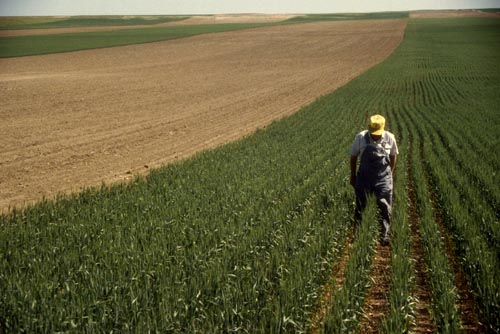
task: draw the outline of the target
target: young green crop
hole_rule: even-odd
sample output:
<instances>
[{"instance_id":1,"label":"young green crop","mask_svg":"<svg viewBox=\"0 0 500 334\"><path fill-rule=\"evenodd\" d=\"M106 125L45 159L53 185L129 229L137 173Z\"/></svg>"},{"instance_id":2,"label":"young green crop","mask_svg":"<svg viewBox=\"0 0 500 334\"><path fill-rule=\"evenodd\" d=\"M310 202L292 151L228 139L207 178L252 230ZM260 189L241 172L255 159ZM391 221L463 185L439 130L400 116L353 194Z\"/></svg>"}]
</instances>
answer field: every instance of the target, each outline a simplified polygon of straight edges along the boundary
<instances>
[{"instance_id":1,"label":"young green crop","mask_svg":"<svg viewBox=\"0 0 500 334\"><path fill-rule=\"evenodd\" d=\"M498 277L497 249L492 241L498 233L497 197L486 195L497 192L498 150L496 135L499 121L500 55L500 19L451 19L447 20L411 20L403 43L390 58L330 95L325 96L296 114L272 125L245 139L155 171L126 185L105 186L68 197L61 196L57 202L44 201L24 210L16 210L0 217L0 328L6 333L29 332L212 332L299 333L305 331L316 308L320 294L350 227L353 193L348 184L347 152L357 131L363 127L366 112L388 114L388 130L395 132L405 155L410 133L422 143L423 165L416 147L408 161L417 167L423 166L439 199L446 227L451 232L464 268L490 331L500 331L497 316L500 303L499 285L492 277ZM341 305L358 305L340 318L356 319L362 302L375 227L366 221L359 233L351 263L361 263L363 270L357 274L352 268L345 286L361 295L345 296ZM407 262L392 261L389 319L400 328L407 326L411 279ZM396 184L395 223L399 226L392 242L393 254L408 254L403 244L406 239L402 184ZM332 331L340 331L333 313L328 316ZM432 213L426 214L422 205L422 217L432 222ZM471 181L457 177L460 173L469 174ZM397 169L397 182L402 182L402 171ZM469 157L482 167L471 166ZM354 321L347 326L355 332ZM426 198L424 186L420 201Z\"/></svg>"},{"instance_id":2,"label":"young green crop","mask_svg":"<svg viewBox=\"0 0 500 334\"><path fill-rule=\"evenodd\" d=\"M163 23L183 20L189 18L186 16L142 16L137 17L109 16L75 16L66 18L48 17L42 18L30 17L19 19L21 18L0 18L0 30L7 29L11 30L12 29L44 29L61 28L103 26L123 26L146 25L153 25Z\"/></svg>"},{"instance_id":3,"label":"young green crop","mask_svg":"<svg viewBox=\"0 0 500 334\"><path fill-rule=\"evenodd\" d=\"M311 14L299 16L294 17L285 21L285 23L299 23L319 21L336 21L359 20L388 19L400 19L409 17L409 12L380 12L376 13L342 13L320 14Z\"/></svg>"},{"instance_id":4,"label":"young green crop","mask_svg":"<svg viewBox=\"0 0 500 334\"><path fill-rule=\"evenodd\" d=\"M494 112L500 101L497 93L499 86L498 38L500 32L498 20L465 19L461 20L446 20L439 24L434 20L413 20L407 30L407 40L395 53L414 57L413 63L398 70L400 74L393 86L400 85L396 99L400 99L401 113L406 119L404 126L422 141L422 149L425 166L432 179L449 231L453 233L458 252L457 256L464 259L462 263L483 311L482 317L492 331L497 332L500 326L497 317L500 296L498 284L486 277L496 277L498 265L497 251L498 245L495 241L499 232L497 199L498 185L494 180L499 161L490 153L498 151L493 136L499 115ZM434 302L438 317L445 314L445 309L453 310L453 300L439 302L437 297ZM437 287L447 280L436 278L437 293L445 297L453 287L451 282L445 287ZM415 57L415 51L428 49L428 54ZM441 331L455 332L458 328L456 324ZM413 157L413 166L419 167L418 157ZM424 233L430 237L437 233L435 229ZM422 208L429 195L422 194ZM432 220L432 215L421 212L422 220L426 216ZM470 28L457 30L461 24ZM440 268L446 267L446 259L442 265L436 265ZM457 315L448 318L454 323ZM434 262L437 255L429 255ZM424 181L416 181L418 187ZM416 34L420 38L410 38ZM445 321L439 326L447 326ZM466 42L468 47L462 48ZM435 241L428 245L436 245Z\"/></svg>"},{"instance_id":5,"label":"young green crop","mask_svg":"<svg viewBox=\"0 0 500 334\"><path fill-rule=\"evenodd\" d=\"M397 166L394 176L394 207L391 225L391 278L390 289L388 292L389 310L382 321L382 332L387 333L405 333L409 332L414 319L414 312L415 300L413 293L415 278L414 270L415 270L414 262L411 256L411 233L409 224L408 211L409 200L407 198L407 188L409 185L407 170L408 157L410 154L408 145L409 141L407 129L403 128L398 124L397 130L395 131L398 135L398 144L399 152ZM395 121L397 118L389 118L389 120Z\"/></svg>"},{"instance_id":6,"label":"young green crop","mask_svg":"<svg viewBox=\"0 0 500 334\"><path fill-rule=\"evenodd\" d=\"M355 235L355 240L350 251L349 260L346 269L345 280L342 286L337 286L332 294L333 301L330 308L327 312L321 333L356 333L360 318L361 310L369 285L369 274L378 234L377 231L378 226L377 219L376 206L374 197L370 197L369 202L363 216L363 218L356 228Z\"/></svg>"}]
</instances>

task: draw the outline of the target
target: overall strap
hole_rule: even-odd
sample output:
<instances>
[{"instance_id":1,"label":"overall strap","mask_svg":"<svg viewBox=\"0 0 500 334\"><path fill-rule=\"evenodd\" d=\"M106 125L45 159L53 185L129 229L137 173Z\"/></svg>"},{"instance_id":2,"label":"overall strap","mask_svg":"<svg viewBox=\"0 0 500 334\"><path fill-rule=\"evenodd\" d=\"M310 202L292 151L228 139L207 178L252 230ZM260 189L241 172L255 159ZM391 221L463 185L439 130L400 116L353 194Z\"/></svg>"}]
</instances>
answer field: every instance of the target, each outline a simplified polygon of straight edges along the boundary
<instances>
[{"instance_id":1,"label":"overall strap","mask_svg":"<svg viewBox=\"0 0 500 334\"><path fill-rule=\"evenodd\" d=\"M371 132L367 131L364 137L366 145L369 145L370 143L370 133Z\"/></svg>"}]
</instances>

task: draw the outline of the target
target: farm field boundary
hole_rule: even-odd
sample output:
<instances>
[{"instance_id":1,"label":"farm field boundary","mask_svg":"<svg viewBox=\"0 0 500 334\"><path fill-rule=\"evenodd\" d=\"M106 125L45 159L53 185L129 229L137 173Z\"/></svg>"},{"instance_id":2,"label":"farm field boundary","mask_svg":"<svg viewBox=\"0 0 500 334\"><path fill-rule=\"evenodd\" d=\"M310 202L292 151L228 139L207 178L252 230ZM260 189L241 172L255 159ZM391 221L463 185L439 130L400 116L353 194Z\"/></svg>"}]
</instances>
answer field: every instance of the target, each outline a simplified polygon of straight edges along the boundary
<instances>
[{"instance_id":1,"label":"farm field boundary","mask_svg":"<svg viewBox=\"0 0 500 334\"><path fill-rule=\"evenodd\" d=\"M422 10L414 11L410 12L410 18L420 19L437 18L463 18L467 17L498 18L500 17L498 9L466 9L462 10Z\"/></svg>"},{"instance_id":2,"label":"farm field boundary","mask_svg":"<svg viewBox=\"0 0 500 334\"><path fill-rule=\"evenodd\" d=\"M50 17L29 17L25 18L11 17L0 18L0 37L14 36L45 35L68 33L91 32L143 28L155 28L182 25L199 25L203 24L207 25L228 24L273 23L285 21L298 15L274 14L220 14L218 15L178 16L166 17L149 16L117 17L100 16L68 17L64 18ZM113 25L113 22L118 22L120 25Z\"/></svg>"},{"instance_id":3,"label":"farm field boundary","mask_svg":"<svg viewBox=\"0 0 500 334\"><path fill-rule=\"evenodd\" d=\"M288 15L227 15L199 16L155 25L154 27L144 26L134 28L129 26L92 27L92 23L101 21L106 22L125 22L129 20L98 18L72 18L62 21L61 25L79 24L84 25L80 28L0 31L0 58L37 55L84 50L163 41L194 36L202 34L241 30L278 25L318 22L354 20L401 19L409 17L407 12L396 12L394 13L340 14L306 15L302 16ZM43 25L56 24L52 23L39 23Z\"/></svg>"},{"instance_id":4,"label":"farm field boundary","mask_svg":"<svg viewBox=\"0 0 500 334\"><path fill-rule=\"evenodd\" d=\"M120 30L88 32L55 34L49 35L16 36L10 37L0 37L0 58L48 54L114 47L135 44L151 43L156 42L189 37L203 34L216 33L249 29L273 25L268 23L260 23L240 24L236 23L234 24L208 24L177 26L146 28L135 29L131 28Z\"/></svg>"},{"instance_id":5,"label":"farm field boundary","mask_svg":"<svg viewBox=\"0 0 500 334\"><path fill-rule=\"evenodd\" d=\"M356 20L363 20L386 19L404 19L409 17L409 12L378 12L374 13L341 13L319 14L314 14L298 15L287 20L285 23L299 23L321 21L333 21Z\"/></svg>"},{"instance_id":6,"label":"farm field boundary","mask_svg":"<svg viewBox=\"0 0 500 334\"><path fill-rule=\"evenodd\" d=\"M64 28L87 27L125 26L149 26L173 22L183 20L189 18L189 16L72 16L70 17L0 17L0 30L21 30L44 29Z\"/></svg>"},{"instance_id":7,"label":"farm field boundary","mask_svg":"<svg viewBox=\"0 0 500 334\"><path fill-rule=\"evenodd\" d=\"M161 168L128 184L93 189L0 216L0 325L5 332L108 331L220 332L285 333L306 332L322 301L323 288L331 283L333 267L343 259L343 250L350 235L353 195L348 183L347 153L355 132L364 126L366 110L385 113L389 130L395 133L401 146L403 164L396 168L395 234L391 242L391 262L388 307L374 331L396 333L435 328L439 333L478 329L460 314L454 279L455 273L438 229L448 233L487 332L500 333L498 318L500 303L499 283L498 242L498 159L498 146L494 139L499 122L500 52L500 21L495 19L452 19L448 20L410 20L404 42L386 61L289 117L275 123L242 140L200 154L188 160ZM365 299L370 290L370 279L377 242L377 232L370 215L365 214L350 247L342 286L336 286L319 333L357 333ZM416 313L415 268L428 268L431 317L434 323L424 329L411 322ZM424 259L415 267L411 257L414 233L420 233ZM412 224L418 222L418 231L409 225L407 210L413 210ZM442 225L437 222L436 211L442 215Z\"/></svg>"},{"instance_id":8,"label":"farm field boundary","mask_svg":"<svg viewBox=\"0 0 500 334\"><path fill-rule=\"evenodd\" d=\"M406 21L379 20L375 21L328 22L282 26L206 35L166 42L42 56L0 59L0 85L5 94L1 111L0 141L4 144L0 153L2 165L0 196L0 207L4 208L45 197L54 197L58 191L76 191L80 187L133 178L132 174L147 173L149 168L180 159L203 149L213 147L244 136L277 119L295 112L321 95L329 93L387 57L402 39Z\"/></svg>"}]
</instances>

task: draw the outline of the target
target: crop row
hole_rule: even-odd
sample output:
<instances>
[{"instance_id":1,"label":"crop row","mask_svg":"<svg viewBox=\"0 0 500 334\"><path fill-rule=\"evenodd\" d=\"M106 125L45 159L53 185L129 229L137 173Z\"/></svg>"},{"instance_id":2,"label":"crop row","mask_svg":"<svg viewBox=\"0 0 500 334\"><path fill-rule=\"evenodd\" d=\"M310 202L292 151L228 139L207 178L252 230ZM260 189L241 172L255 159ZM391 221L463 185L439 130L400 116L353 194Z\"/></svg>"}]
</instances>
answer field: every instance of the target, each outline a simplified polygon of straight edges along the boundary
<instances>
[{"instance_id":1,"label":"crop row","mask_svg":"<svg viewBox=\"0 0 500 334\"><path fill-rule=\"evenodd\" d=\"M408 158L411 154L409 147L409 140L408 133L405 128L401 128L400 124L394 116L390 114L388 119L396 122L395 133L398 134L398 144L399 152L397 166L394 175L394 203L392 215L391 230L391 268L390 277L391 279L390 288L387 294L387 300L390 307L381 324L381 331L387 333L405 333L409 332L415 320L415 300L414 295L415 281L415 264L412 258L412 246L410 222L408 213L409 207L408 191L409 183L407 170Z\"/></svg>"},{"instance_id":2,"label":"crop row","mask_svg":"<svg viewBox=\"0 0 500 334\"><path fill-rule=\"evenodd\" d=\"M498 159L490 153L498 149L492 140L495 121L498 117L494 104L498 99L495 87L499 85L498 66L498 53L490 46L498 32L498 27L494 30L485 29L481 35L476 35L474 41L466 51L461 50L458 41L464 41L470 38L472 29L463 31L461 36L455 36L444 30L450 40L452 35L455 43L446 48L437 46L443 41L430 34L430 27L416 21L422 36L428 47L434 46L431 57L422 57L405 69L399 79L402 87L406 87L403 106L400 112L404 125L414 138L414 151L412 161L413 176L418 198L422 237L426 244L427 260L431 275L431 285L433 289L434 315L440 332L458 332L459 318L456 310L457 298L454 294L453 271L444 252L439 236L442 232L433 222L436 216L429 201L431 191L436 193L438 201L435 205L444 219L446 229L452 233L457 253L481 310L481 317L490 331L498 332L500 328L497 317L499 310L500 296L498 283L490 278L498 276L498 237L500 230L498 215L498 187L496 172L498 168ZM426 190L429 181L432 189ZM481 96L481 101L476 100L476 96ZM485 58L484 62L475 61ZM450 25L457 22L452 20Z\"/></svg>"},{"instance_id":3,"label":"crop row","mask_svg":"<svg viewBox=\"0 0 500 334\"><path fill-rule=\"evenodd\" d=\"M256 332L303 330L316 306L317 295L342 242L350 222L348 190L345 186L346 163L345 152L324 145L334 134L329 128L319 131L318 127L335 127L333 123L324 122L325 111L317 114L309 111L245 140L214 151L204 153L191 160L154 172L146 179L138 179L131 184L88 190L71 198L60 198L57 203L45 202L2 218L2 296L2 310L6 329L45 332L75 329L138 331L154 329L176 332L219 331L239 330ZM290 153L290 145L296 149Z\"/></svg>"},{"instance_id":4,"label":"crop row","mask_svg":"<svg viewBox=\"0 0 500 334\"><path fill-rule=\"evenodd\" d=\"M401 187L406 183L407 187L415 189L419 227L416 232L421 236L431 295L431 313L438 331L450 333L458 332L473 315L467 314L460 315L455 275L450 256L459 258L479 304L482 319L490 331L498 332L500 327L497 320L499 296L497 283L490 278L497 277L498 263L498 217L496 172L498 164L495 142L491 137L498 118L495 106L498 97L495 91L499 84L498 55L492 45L499 46L495 38L500 28L497 21L449 20L439 25L434 22L416 20L409 23L405 41L391 58L356 81L357 91L370 101L371 109L388 115L388 121L402 146L402 158L406 153L406 141L411 146L409 175L397 177L395 198L409 201ZM393 253L391 287L387 298L390 304L389 312L380 328L387 332L406 332L411 324L409 318L415 316L414 277L412 263L396 260L399 254L409 254L408 243L404 245L404 230L408 234L407 217L398 216L403 208L396 206L393 224L394 238L391 243ZM341 313L351 312L351 317L345 317L334 324L327 323L328 329L334 331L340 328L346 332L356 332L362 302L367 289L356 290L349 302L340 304L335 300L333 305L341 305L345 308ZM451 232L457 248L457 254L447 254L442 234ZM470 23L484 25L484 29L463 29ZM376 80L384 73L399 73L387 80ZM363 249L352 253L351 257L367 254L368 244ZM363 287L367 279L361 274L357 283ZM439 215L444 217L445 227L437 224ZM459 47L466 42L470 44L465 52ZM439 201L431 203L434 193ZM366 275L366 266L358 269ZM352 104L360 103L360 99L353 99ZM341 289L350 289L347 282ZM477 93L482 99L474 99ZM475 61L484 57L485 61ZM488 155L480 160L482 154ZM452 33L455 29L461 33Z\"/></svg>"}]
</instances>

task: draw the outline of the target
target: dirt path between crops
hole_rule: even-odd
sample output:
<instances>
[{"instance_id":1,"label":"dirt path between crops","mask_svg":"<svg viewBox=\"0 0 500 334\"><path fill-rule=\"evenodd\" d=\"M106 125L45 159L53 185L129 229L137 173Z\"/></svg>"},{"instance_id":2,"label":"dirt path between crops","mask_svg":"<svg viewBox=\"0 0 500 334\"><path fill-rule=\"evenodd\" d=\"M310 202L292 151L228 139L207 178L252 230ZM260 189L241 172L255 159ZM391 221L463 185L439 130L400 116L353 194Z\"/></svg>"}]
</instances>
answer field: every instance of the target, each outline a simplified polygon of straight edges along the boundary
<instances>
[{"instance_id":1,"label":"dirt path between crops","mask_svg":"<svg viewBox=\"0 0 500 334\"><path fill-rule=\"evenodd\" d=\"M355 227L348 233L346 243L338 260L333 268L330 279L324 287L320 298L318 307L316 311L312 316L310 326L307 333L312 334L318 334L324 324L325 318L331 306L335 289L341 289L344 283L346 274L346 270L349 259L350 253L352 250L355 234Z\"/></svg>"},{"instance_id":2,"label":"dirt path between crops","mask_svg":"<svg viewBox=\"0 0 500 334\"><path fill-rule=\"evenodd\" d=\"M388 294L390 289L391 261L391 253L390 246L378 243L374 256L370 276L371 283L363 306L363 312L359 327L359 333L379 333L381 328L383 317L387 315L389 308Z\"/></svg>"},{"instance_id":3,"label":"dirt path between crops","mask_svg":"<svg viewBox=\"0 0 500 334\"><path fill-rule=\"evenodd\" d=\"M69 53L6 59L0 59L0 90L2 97L0 120L0 210L46 197L52 198L59 192L77 191L86 186L129 179L135 174L146 173L150 167L156 167L245 136L277 119L292 114L318 97L338 88L387 57L401 42L407 20L379 20L375 21L331 22L281 26L205 35L172 41Z\"/></svg>"},{"instance_id":4,"label":"dirt path between crops","mask_svg":"<svg viewBox=\"0 0 500 334\"><path fill-rule=\"evenodd\" d=\"M430 201L433 207L435 214L435 220L439 228L445 248L446 254L455 274L454 283L457 290L458 302L458 307L460 314L461 325L460 330L466 333L486 333L487 330L479 318L479 310L468 282L457 257L456 247L453 241L451 234L445 225L441 211L438 204L438 198L430 179L429 171L424 168L424 175L430 195ZM419 150L419 157L423 162L425 159L422 142L420 143Z\"/></svg>"},{"instance_id":5,"label":"dirt path between crops","mask_svg":"<svg viewBox=\"0 0 500 334\"><path fill-rule=\"evenodd\" d=\"M437 330L431 315L431 290L429 272L425 262L424 251L424 247L420 230L420 221L417 210L417 196L413 176L413 169L411 163L411 159L414 153L414 149L413 138L410 134L410 141L407 160L407 169L406 173L408 177L407 194L409 202L408 213L408 221L411 231L411 257L414 261L415 283L413 294L415 302L415 315L414 323L412 327L412 333L435 333Z\"/></svg>"},{"instance_id":6,"label":"dirt path between crops","mask_svg":"<svg viewBox=\"0 0 500 334\"><path fill-rule=\"evenodd\" d=\"M249 23L268 23L284 21L299 15L274 14L276 15L258 14L227 15L193 16L183 20L150 25L109 26L72 27L64 28L36 29L6 30L0 30L0 37L39 35L46 35L70 33L92 32L121 30L132 29L153 28L175 26L209 24Z\"/></svg>"}]
</instances>

